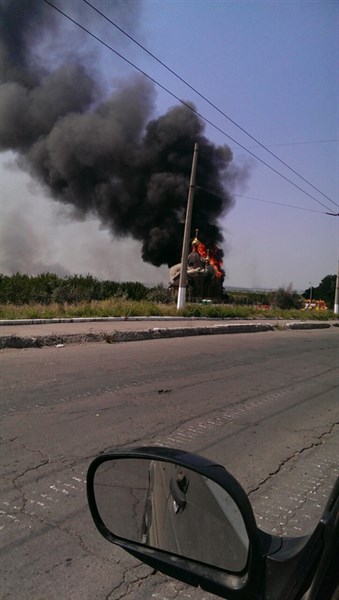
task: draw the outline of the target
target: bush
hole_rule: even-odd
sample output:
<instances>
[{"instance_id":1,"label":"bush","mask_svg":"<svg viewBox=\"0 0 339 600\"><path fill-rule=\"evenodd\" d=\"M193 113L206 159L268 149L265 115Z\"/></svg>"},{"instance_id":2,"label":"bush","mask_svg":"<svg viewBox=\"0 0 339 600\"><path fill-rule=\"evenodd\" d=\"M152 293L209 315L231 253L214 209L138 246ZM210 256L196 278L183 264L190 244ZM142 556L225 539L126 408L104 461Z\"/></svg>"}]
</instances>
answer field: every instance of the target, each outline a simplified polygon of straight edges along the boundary
<instances>
[{"instance_id":1,"label":"bush","mask_svg":"<svg viewBox=\"0 0 339 600\"><path fill-rule=\"evenodd\" d=\"M0 275L0 303L21 305L34 303L47 305L51 303L63 304L77 304L81 302L86 302L106 300L113 297L136 301L144 300L150 290L140 282L129 282L121 283L109 281L101 281L90 275L76 275L63 278L47 272L37 276L31 276L18 273L11 276Z\"/></svg>"},{"instance_id":2,"label":"bush","mask_svg":"<svg viewBox=\"0 0 339 600\"><path fill-rule=\"evenodd\" d=\"M144 284L137 282L127 282L123 283L119 283L117 292L126 298L126 299L136 301L140 301L145 299L148 291L148 288Z\"/></svg>"},{"instance_id":3,"label":"bush","mask_svg":"<svg viewBox=\"0 0 339 600\"><path fill-rule=\"evenodd\" d=\"M173 301L173 297L170 293L168 289L166 288L161 284L157 286L150 289L146 295L145 300L149 302L154 302L164 304L168 304L172 302Z\"/></svg>"},{"instance_id":4,"label":"bush","mask_svg":"<svg viewBox=\"0 0 339 600\"><path fill-rule=\"evenodd\" d=\"M290 285L286 288L280 287L275 293L273 297L273 304L279 308L285 310L296 309L300 309L303 305L303 300L301 296L296 292L292 290L292 286Z\"/></svg>"},{"instance_id":5,"label":"bush","mask_svg":"<svg viewBox=\"0 0 339 600\"><path fill-rule=\"evenodd\" d=\"M242 305L258 305L256 304L265 305L271 305L273 297L273 293L271 292L232 291L225 293L228 298L223 300L231 304Z\"/></svg>"}]
</instances>

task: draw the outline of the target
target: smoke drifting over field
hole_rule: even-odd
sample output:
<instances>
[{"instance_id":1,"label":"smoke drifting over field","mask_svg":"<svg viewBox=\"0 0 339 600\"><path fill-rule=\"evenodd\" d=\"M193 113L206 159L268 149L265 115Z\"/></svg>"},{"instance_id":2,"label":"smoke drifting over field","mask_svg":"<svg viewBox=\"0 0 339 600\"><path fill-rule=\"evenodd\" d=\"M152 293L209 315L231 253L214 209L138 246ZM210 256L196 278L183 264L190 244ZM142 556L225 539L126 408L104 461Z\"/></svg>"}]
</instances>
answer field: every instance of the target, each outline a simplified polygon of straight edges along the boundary
<instances>
[{"instance_id":1,"label":"smoke drifting over field","mask_svg":"<svg viewBox=\"0 0 339 600\"><path fill-rule=\"evenodd\" d=\"M158 118L152 118L155 100L154 86L140 75L117 86L113 95L103 98L101 88L91 72L82 64L80 55L51 69L37 59L36 48L48 36L57 37L63 19L41 0L0 0L2 76L0 94L0 149L16 151L20 166L44 186L55 200L73 207L75 217L97 216L113 236L132 237L141 243L143 260L157 266L163 264L172 265L180 260L183 227L194 143L199 143L197 187L192 226L199 228L201 237L207 246L221 245L223 237L217 220L232 206L232 198L228 191L242 175L231 163L232 155L229 148L214 145L204 137L204 123L187 107L179 104ZM123 5L116 2L117 10Z\"/></svg>"}]
</instances>

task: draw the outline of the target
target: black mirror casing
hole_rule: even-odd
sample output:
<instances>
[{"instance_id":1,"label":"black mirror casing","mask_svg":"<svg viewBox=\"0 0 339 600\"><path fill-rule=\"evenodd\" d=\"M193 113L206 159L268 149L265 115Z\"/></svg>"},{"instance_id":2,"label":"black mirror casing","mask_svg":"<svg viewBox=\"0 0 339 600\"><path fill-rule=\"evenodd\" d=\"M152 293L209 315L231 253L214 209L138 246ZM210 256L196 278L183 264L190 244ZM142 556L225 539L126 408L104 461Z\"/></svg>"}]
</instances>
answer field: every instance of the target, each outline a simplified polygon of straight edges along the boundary
<instances>
[{"instance_id":1,"label":"black mirror casing","mask_svg":"<svg viewBox=\"0 0 339 600\"><path fill-rule=\"evenodd\" d=\"M159 571L195 587L199 586L210 593L232 600L258 600L263 597L264 575L264 563L265 545L270 546L270 536L266 537L259 532L257 528L252 508L245 492L237 481L224 467L197 455L180 450L158 447L144 447L103 454L93 460L88 470L87 481L87 491L88 501L92 517L99 532L109 541L120 546L140 560ZM213 481L224 490L232 498L240 512L244 522L249 541L249 552L246 566L241 573L234 573L194 560L188 559L178 555L154 548L117 536L106 527L100 515L95 498L94 479L98 467L107 461L120 460L132 458L153 460L171 463L195 472Z\"/></svg>"}]
</instances>

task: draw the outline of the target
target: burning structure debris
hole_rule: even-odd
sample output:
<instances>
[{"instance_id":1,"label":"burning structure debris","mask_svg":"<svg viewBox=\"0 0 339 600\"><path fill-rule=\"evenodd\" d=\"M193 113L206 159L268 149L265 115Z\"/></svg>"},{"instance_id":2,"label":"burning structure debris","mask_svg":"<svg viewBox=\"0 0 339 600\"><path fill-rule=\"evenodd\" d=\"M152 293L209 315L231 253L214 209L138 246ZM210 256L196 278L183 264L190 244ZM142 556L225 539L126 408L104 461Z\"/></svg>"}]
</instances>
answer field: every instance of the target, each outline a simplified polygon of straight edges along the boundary
<instances>
[{"instance_id":1,"label":"burning structure debris","mask_svg":"<svg viewBox=\"0 0 339 600\"><path fill-rule=\"evenodd\" d=\"M95 215L114 237L131 237L140 242L143 260L157 266L167 264L170 268L180 260L190 168L194 143L198 141L200 150L196 192L192 221L203 233L205 245L198 243L198 254L212 267L214 280L222 281L222 250L215 250L224 242L219 220L233 205L231 189L246 176L244 170L233 165L230 147L213 145L204 135L204 123L197 115L193 104L175 106L159 117L153 119L155 88L146 78L138 76L116 86L114 93L103 98L101 88L93 74L82 64L81 57L68 56L64 64L55 59L56 68L51 67L51 56L48 61L37 51L47 37L56 38L60 29L60 16L41 0L0 0L1 54L2 67L0 97L0 151L11 150L17 154L18 166L38 181L50 197L73 208L74 219Z\"/></svg>"},{"instance_id":2,"label":"burning structure debris","mask_svg":"<svg viewBox=\"0 0 339 600\"><path fill-rule=\"evenodd\" d=\"M216 247L208 248L198 238L198 229L196 229L195 236L191 243L191 251L188 257L187 268L188 290L188 296L190 300L200 300L203 298L209 298L215 300L221 300L222 296L222 285L224 280L225 274L224 270L222 269L223 263L221 259L222 255L222 251ZM170 269L170 282L169 287L175 294L178 289L181 270L181 262Z\"/></svg>"}]
</instances>

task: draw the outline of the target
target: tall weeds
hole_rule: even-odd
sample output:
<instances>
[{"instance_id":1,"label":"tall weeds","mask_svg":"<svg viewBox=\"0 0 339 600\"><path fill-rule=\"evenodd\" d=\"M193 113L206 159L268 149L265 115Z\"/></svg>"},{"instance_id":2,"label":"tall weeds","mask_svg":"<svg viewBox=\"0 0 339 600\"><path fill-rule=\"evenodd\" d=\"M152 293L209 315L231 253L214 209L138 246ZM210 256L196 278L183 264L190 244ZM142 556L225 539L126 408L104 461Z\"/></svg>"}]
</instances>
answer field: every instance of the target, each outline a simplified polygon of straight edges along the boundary
<instances>
[{"instance_id":1,"label":"tall weeds","mask_svg":"<svg viewBox=\"0 0 339 600\"><path fill-rule=\"evenodd\" d=\"M336 318L333 311L318 312L314 311L273 309L264 311L253 306L244 306L220 304L213 305L187 304L181 311L177 311L175 303L167 304L145 301L135 301L120 299L74 303L70 304L66 302L62 303L40 304L0 304L0 319L4 320L13 319L32 319L71 318L118 317L122 318L135 317L179 316L190 318L245 319L258 318L307 320L311 319L324 320Z\"/></svg>"}]
</instances>

